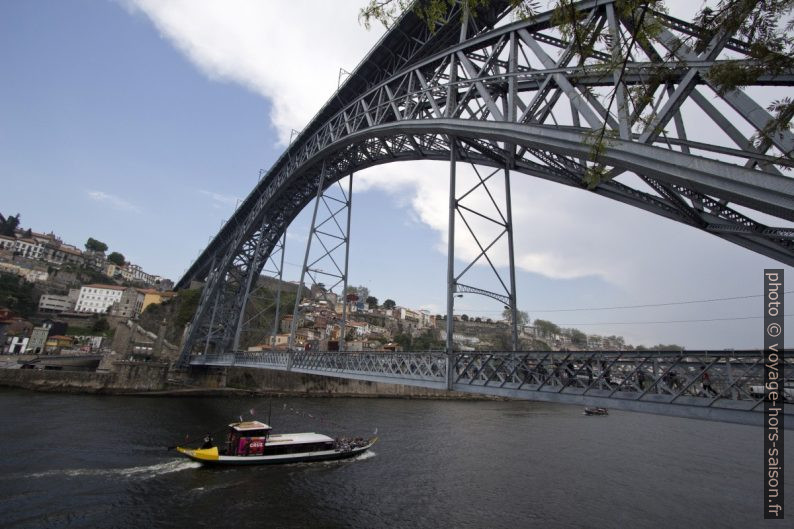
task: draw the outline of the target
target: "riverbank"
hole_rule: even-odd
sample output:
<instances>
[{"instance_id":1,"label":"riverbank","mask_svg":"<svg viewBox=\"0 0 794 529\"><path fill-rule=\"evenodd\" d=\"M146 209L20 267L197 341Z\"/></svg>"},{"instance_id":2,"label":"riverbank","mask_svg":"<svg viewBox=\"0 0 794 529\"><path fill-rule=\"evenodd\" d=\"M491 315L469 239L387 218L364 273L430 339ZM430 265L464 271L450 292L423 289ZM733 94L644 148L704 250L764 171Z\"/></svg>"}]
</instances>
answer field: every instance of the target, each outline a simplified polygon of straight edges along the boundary
<instances>
[{"instance_id":1,"label":"riverbank","mask_svg":"<svg viewBox=\"0 0 794 529\"><path fill-rule=\"evenodd\" d=\"M193 368L187 372L179 374L179 380L173 379L165 363L113 362L112 370L95 372L30 369L0 369L0 386L11 387L44 392L79 393L102 395L122 395L168 397L247 396L365 398L427 399L436 400L495 400L492 397L396 384L355 380L270 370L234 367L230 368Z\"/></svg>"}]
</instances>

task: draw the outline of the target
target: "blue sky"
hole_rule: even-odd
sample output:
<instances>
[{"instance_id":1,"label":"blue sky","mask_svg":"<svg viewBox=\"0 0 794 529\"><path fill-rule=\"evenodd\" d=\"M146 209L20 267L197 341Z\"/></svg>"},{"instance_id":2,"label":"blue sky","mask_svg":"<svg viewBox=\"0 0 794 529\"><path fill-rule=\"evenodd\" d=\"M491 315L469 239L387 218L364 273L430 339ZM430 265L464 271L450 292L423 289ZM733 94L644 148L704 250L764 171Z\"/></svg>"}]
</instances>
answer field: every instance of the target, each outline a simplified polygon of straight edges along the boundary
<instances>
[{"instance_id":1,"label":"blue sky","mask_svg":"<svg viewBox=\"0 0 794 529\"><path fill-rule=\"evenodd\" d=\"M383 30L366 31L355 22L360 0L323 4L296 2L105 0L6 0L0 3L0 205L2 214L21 213L23 226L59 234L66 242L81 246L89 236L100 239L149 272L177 279L257 180L259 168L269 168L281 151L291 129L300 129L336 88L338 67L352 70ZM744 348L761 346L761 320L631 325L624 323L761 316L761 298L647 309L551 313L545 309L604 307L760 294L763 268L784 266L708 235L586 193L514 175L519 307L538 317L564 324L606 323L579 326L587 332L624 335L630 343L681 343L691 348ZM444 239L446 170L442 163L382 166L355 177L350 283L366 285L380 299L392 298L402 305L445 311L446 260ZM310 211L304 211L289 230L286 279L298 279ZM458 312L493 317L501 313L501 304L470 296L457 300Z\"/></svg>"}]
</instances>

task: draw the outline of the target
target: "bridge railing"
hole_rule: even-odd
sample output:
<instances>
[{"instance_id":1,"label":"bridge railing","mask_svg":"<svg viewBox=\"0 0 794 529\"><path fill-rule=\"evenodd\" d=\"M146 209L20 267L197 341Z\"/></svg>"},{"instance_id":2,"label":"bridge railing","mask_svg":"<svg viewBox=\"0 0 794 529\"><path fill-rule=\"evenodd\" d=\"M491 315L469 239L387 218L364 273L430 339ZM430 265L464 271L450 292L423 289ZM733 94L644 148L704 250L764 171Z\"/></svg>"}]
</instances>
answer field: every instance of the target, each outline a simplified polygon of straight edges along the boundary
<instances>
[{"instance_id":1,"label":"bridge railing","mask_svg":"<svg viewBox=\"0 0 794 529\"><path fill-rule=\"evenodd\" d=\"M454 365L453 382L458 390L461 386L501 389L498 393L541 392L594 397L713 407L727 406L733 409L755 410L762 406L764 395L764 375L763 354L759 352L619 352L600 352L497 353L470 353L458 354ZM794 361L786 359L780 377L780 393L785 402L794 403Z\"/></svg>"},{"instance_id":2,"label":"bridge railing","mask_svg":"<svg viewBox=\"0 0 794 529\"><path fill-rule=\"evenodd\" d=\"M682 351L678 352L632 351L474 352L456 352L451 356L443 352L373 352L261 351L229 353L193 357L191 365L257 367L346 378L394 383L527 399L609 406L640 411L653 409L660 413L711 418L715 415L737 422L736 413L763 411L764 391L764 357L762 351ZM794 358L785 358L779 374L779 392L784 414L794 413ZM450 385L447 375L450 364L452 372Z\"/></svg>"}]
</instances>

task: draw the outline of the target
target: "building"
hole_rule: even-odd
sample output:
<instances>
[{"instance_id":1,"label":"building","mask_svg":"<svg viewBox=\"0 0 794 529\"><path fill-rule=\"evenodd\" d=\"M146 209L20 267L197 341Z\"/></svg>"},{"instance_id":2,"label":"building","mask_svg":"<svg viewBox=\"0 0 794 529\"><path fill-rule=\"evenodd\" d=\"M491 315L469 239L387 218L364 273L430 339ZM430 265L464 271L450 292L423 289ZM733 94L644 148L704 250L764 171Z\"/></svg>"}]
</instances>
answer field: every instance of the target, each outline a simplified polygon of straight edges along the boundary
<instances>
[{"instance_id":1,"label":"building","mask_svg":"<svg viewBox=\"0 0 794 529\"><path fill-rule=\"evenodd\" d=\"M40 297L38 308L39 312L69 312L75 309L79 296L80 289L71 289L68 295L65 296L61 295L45 294Z\"/></svg>"},{"instance_id":2,"label":"building","mask_svg":"<svg viewBox=\"0 0 794 529\"><path fill-rule=\"evenodd\" d=\"M42 259L45 251L44 245L39 241L33 238L22 238L16 240L14 250L16 254L25 258L37 260Z\"/></svg>"},{"instance_id":3,"label":"building","mask_svg":"<svg viewBox=\"0 0 794 529\"><path fill-rule=\"evenodd\" d=\"M145 295L137 289L133 288L125 288L118 301L112 304L109 311L113 315L128 318L134 318L141 314L144 302Z\"/></svg>"},{"instance_id":4,"label":"building","mask_svg":"<svg viewBox=\"0 0 794 529\"><path fill-rule=\"evenodd\" d=\"M106 313L114 303L120 302L123 293L128 287L113 285L92 284L81 287L77 302L75 308L76 312Z\"/></svg>"},{"instance_id":5,"label":"building","mask_svg":"<svg viewBox=\"0 0 794 529\"><path fill-rule=\"evenodd\" d=\"M27 346L27 352L31 354L42 354L45 350L47 340L49 333L49 329L42 327L35 327L32 331L30 339Z\"/></svg>"},{"instance_id":6,"label":"building","mask_svg":"<svg viewBox=\"0 0 794 529\"><path fill-rule=\"evenodd\" d=\"M142 307L141 312L145 311L148 306L154 304L159 304L163 302L171 299L176 296L176 292L164 292L154 289L146 289L139 291L144 294L144 298Z\"/></svg>"},{"instance_id":7,"label":"building","mask_svg":"<svg viewBox=\"0 0 794 529\"><path fill-rule=\"evenodd\" d=\"M0 249L5 250L14 251L16 246L16 238L3 235L0 235Z\"/></svg>"}]
</instances>

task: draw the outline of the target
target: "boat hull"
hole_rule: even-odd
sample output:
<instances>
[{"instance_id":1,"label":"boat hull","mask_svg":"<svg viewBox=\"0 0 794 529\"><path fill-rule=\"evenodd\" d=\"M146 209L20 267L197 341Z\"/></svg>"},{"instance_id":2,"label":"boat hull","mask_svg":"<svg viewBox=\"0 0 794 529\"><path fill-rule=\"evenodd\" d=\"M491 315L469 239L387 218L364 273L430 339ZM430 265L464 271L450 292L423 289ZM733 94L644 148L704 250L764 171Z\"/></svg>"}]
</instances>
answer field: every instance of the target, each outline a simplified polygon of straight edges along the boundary
<instances>
[{"instance_id":1,"label":"boat hull","mask_svg":"<svg viewBox=\"0 0 794 529\"><path fill-rule=\"evenodd\" d=\"M346 450L333 450L277 455L251 456L229 456L218 453L217 446L210 449L192 449L180 447L175 448L179 453L192 460L208 465L267 465L338 460L352 458L365 452L375 443L376 439L363 446Z\"/></svg>"}]
</instances>

